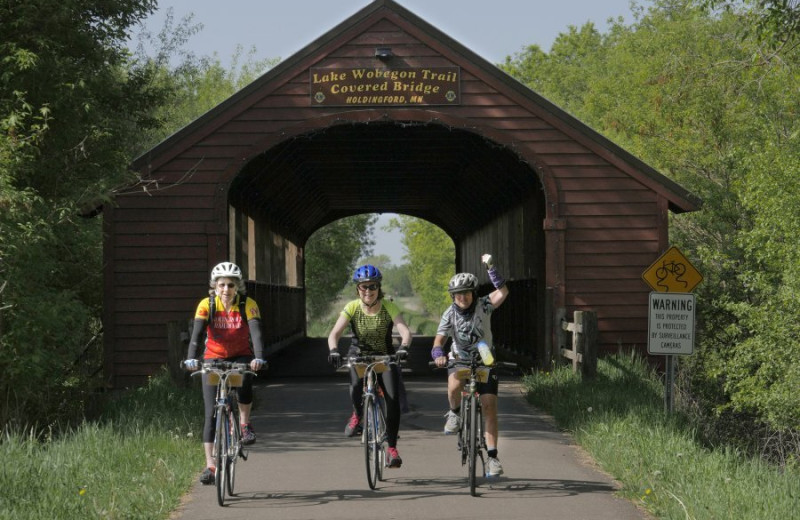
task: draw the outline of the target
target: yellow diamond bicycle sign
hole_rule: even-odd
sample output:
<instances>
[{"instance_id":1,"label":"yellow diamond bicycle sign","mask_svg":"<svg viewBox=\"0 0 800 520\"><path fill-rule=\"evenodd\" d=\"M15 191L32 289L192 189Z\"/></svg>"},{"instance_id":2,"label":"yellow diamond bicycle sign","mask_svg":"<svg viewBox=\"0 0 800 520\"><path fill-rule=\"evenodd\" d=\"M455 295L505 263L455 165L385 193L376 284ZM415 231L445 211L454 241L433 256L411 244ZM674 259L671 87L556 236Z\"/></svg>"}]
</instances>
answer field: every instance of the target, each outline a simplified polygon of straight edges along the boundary
<instances>
[{"instance_id":1,"label":"yellow diamond bicycle sign","mask_svg":"<svg viewBox=\"0 0 800 520\"><path fill-rule=\"evenodd\" d=\"M657 259L642 275L643 280L655 291L664 292L689 293L703 280L702 276L679 250L673 246Z\"/></svg>"}]
</instances>

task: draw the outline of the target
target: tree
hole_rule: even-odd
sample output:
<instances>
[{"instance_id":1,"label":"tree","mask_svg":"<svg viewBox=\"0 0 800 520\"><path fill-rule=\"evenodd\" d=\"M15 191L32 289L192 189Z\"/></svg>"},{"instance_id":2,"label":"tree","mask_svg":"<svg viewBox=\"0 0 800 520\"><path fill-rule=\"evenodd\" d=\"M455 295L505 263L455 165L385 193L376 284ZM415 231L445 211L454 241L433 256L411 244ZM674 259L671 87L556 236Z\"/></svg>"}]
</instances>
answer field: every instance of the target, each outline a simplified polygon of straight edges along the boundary
<instances>
[{"instance_id":1,"label":"tree","mask_svg":"<svg viewBox=\"0 0 800 520\"><path fill-rule=\"evenodd\" d=\"M218 59L182 54L181 46L201 29L186 21L174 28L171 18L159 36L154 58L140 52L132 56L126 47L129 33L155 9L155 0L114 0L102 3L73 0L13 0L0 6L0 64L0 237L0 285L5 284L3 328L0 332L0 359L8 360L0 365L0 425L19 417L78 417L82 412L82 393L92 389L81 363L101 335L102 277L102 220L78 216L95 214L119 192L140 181L127 170L132 159L232 94L273 64L274 60L253 61L254 50L243 61L238 53L230 70L223 70ZM11 389L37 387L39 392L13 396Z\"/></svg>"},{"instance_id":2,"label":"tree","mask_svg":"<svg viewBox=\"0 0 800 520\"><path fill-rule=\"evenodd\" d=\"M423 305L429 314L438 315L451 303L447 290L447 286L450 278L454 273L455 248L451 239L438 227L426 221L408 216L402 215L397 219L392 219L389 227L399 229L403 234L403 242L408 252L408 275L415 294L420 297Z\"/></svg>"},{"instance_id":3,"label":"tree","mask_svg":"<svg viewBox=\"0 0 800 520\"><path fill-rule=\"evenodd\" d=\"M305 251L306 278L305 282L307 315L309 321L315 321L325 316L329 311L337 295L343 288L352 283L352 276L358 259L369 255L374 244L372 237L372 227L377 220L377 216L373 214L364 214L340 219L316 231L307 241Z\"/></svg>"},{"instance_id":4,"label":"tree","mask_svg":"<svg viewBox=\"0 0 800 520\"><path fill-rule=\"evenodd\" d=\"M638 9L634 24L614 23L603 37L587 38L588 29L560 35L550 55L536 49L505 62L506 71L520 73L546 97L565 104L572 113L635 155L700 196L704 202L701 212L671 217L671 238L694 262L706 278L697 291L700 310L697 353L682 362L694 396L711 418L718 417L745 430L768 427L782 432L797 431L800 421L800 403L790 389L797 388L800 369L800 337L795 326L800 320L796 238L800 233L797 210L800 200L796 176L800 148L797 103L800 81L797 76L798 54L790 43L798 33L783 33L778 29L791 26L797 2L735 2L751 9L709 12L702 1L658 0L646 11ZM754 21L761 17L777 24L774 33L753 33ZM765 54L764 37L770 34L779 53ZM580 69L585 76L575 77L575 64L585 63L588 55L590 63Z\"/></svg>"},{"instance_id":5,"label":"tree","mask_svg":"<svg viewBox=\"0 0 800 520\"><path fill-rule=\"evenodd\" d=\"M88 389L77 362L100 330L101 284L101 221L80 217L103 201L112 188L129 179L127 169L130 159L128 144L134 136L155 126L150 107L159 103L164 92L151 86L152 69L132 66L124 45L129 30L154 10L154 0L119 0L99 3L74 0L12 0L0 6L0 64L0 208L0 281L5 284L3 329L0 341L0 390L0 422L25 421L30 417L58 419L82 410L80 392Z\"/></svg>"},{"instance_id":6,"label":"tree","mask_svg":"<svg viewBox=\"0 0 800 520\"><path fill-rule=\"evenodd\" d=\"M138 44L134 55L136 62L153 70L153 83L162 89L166 96L165 102L155 106L153 116L160 124L151 132L142 135L136 151L140 153L160 142L176 131L190 123L249 84L277 64L278 58L257 59L257 49L251 48L246 54L241 46L237 46L234 54L231 58L231 65L226 69L218 56L198 56L184 49L187 43L202 32L203 25L193 23L194 17L191 13L176 23L173 8L169 8L165 15L164 24L156 35L144 30L137 35Z\"/></svg>"},{"instance_id":7,"label":"tree","mask_svg":"<svg viewBox=\"0 0 800 520\"><path fill-rule=\"evenodd\" d=\"M379 255L377 256L370 256L359 260L358 264L370 264L376 266L381 272L383 278L382 287L387 296L412 296L413 292L408 274L408 270L407 265L395 266L388 255Z\"/></svg>"},{"instance_id":8,"label":"tree","mask_svg":"<svg viewBox=\"0 0 800 520\"><path fill-rule=\"evenodd\" d=\"M800 1L796 0L705 0L702 5L711 10L720 9L726 12L736 12L741 14L745 19L741 33L746 40L752 34L769 49L775 53L792 52L796 50L800 44Z\"/></svg>"}]
</instances>

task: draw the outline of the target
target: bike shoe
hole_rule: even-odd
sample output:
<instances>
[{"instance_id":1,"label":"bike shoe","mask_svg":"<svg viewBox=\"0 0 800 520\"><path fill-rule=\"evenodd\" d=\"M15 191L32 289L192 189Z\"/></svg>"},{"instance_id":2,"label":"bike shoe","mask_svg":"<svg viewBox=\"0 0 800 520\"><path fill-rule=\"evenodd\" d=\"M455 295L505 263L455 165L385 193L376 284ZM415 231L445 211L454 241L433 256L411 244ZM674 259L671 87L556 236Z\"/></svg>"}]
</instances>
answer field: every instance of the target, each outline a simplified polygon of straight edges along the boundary
<instances>
[{"instance_id":1,"label":"bike shoe","mask_svg":"<svg viewBox=\"0 0 800 520\"><path fill-rule=\"evenodd\" d=\"M206 467L202 473L199 480L204 485L211 485L215 483L215 467Z\"/></svg>"},{"instance_id":2,"label":"bike shoe","mask_svg":"<svg viewBox=\"0 0 800 520\"><path fill-rule=\"evenodd\" d=\"M253 428L251 424L241 424L241 440L243 445L250 445L254 443L256 439L256 435Z\"/></svg>"},{"instance_id":3,"label":"bike shoe","mask_svg":"<svg viewBox=\"0 0 800 520\"><path fill-rule=\"evenodd\" d=\"M358 415L354 411L351 417L348 422L344 431L346 437L352 437L356 436L361 435L363 427L360 423Z\"/></svg>"},{"instance_id":4,"label":"bike shoe","mask_svg":"<svg viewBox=\"0 0 800 520\"><path fill-rule=\"evenodd\" d=\"M445 435L449 435L458 433L461 428L461 419L457 414L452 411L448 411L445 417L447 418L446 423L444 427L444 431Z\"/></svg>"},{"instance_id":5,"label":"bike shoe","mask_svg":"<svg viewBox=\"0 0 800 520\"><path fill-rule=\"evenodd\" d=\"M386 451L387 463L386 463L389 468L399 468L402 464L402 460L396 448L388 447Z\"/></svg>"},{"instance_id":6,"label":"bike shoe","mask_svg":"<svg viewBox=\"0 0 800 520\"><path fill-rule=\"evenodd\" d=\"M489 457L486 472L486 477L490 478L494 478L498 477L503 474L503 470L502 466L497 458L493 457Z\"/></svg>"}]
</instances>

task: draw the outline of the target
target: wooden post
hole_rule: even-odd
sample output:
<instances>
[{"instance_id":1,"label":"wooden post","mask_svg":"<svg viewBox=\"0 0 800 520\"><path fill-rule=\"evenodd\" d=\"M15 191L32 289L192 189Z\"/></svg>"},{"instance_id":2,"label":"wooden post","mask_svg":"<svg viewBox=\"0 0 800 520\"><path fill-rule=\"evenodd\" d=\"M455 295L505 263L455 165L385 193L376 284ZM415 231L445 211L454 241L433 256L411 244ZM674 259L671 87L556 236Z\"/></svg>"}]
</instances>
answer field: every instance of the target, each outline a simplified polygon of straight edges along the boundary
<instances>
[{"instance_id":1,"label":"wooden post","mask_svg":"<svg viewBox=\"0 0 800 520\"><path fill-rule=\"evenodd\" d=\"M589 378L595 377L597 368L597 320L595 311L575 311L573 323L565 321L562 316L559 328L561 341L559 347L560 354L572 361L573 372L581 371L582 376ZM565 330L572 333L571 349L566 348Z\"/></svg>"},{"instance_id":2,"label":"wooden post","mask_svg":"<svg viewBox=\"0 0 800 520\"><path fill-rule=\"evenodd\" d=\"M598 334L597 317L595 311L575 311L575 321L581 323L582 335L581 347L582 361L581 369L583 377L591 379L595 377L597 372L597 338Z\"/></svg>"},{"instance_id":3,"label":"wooden post","mask_svg":"<svg viewBox=\"0 0 800 520\"><path fill-rule=\"evenodd\" d=\"M566 328L563 327L566 323L566 308L561 307L556 310L553 316L554 329L555 333L555 339L556 343L554 347L554 352L557 357L563 356L566 349Z\"/></svg>"}]
</instances>

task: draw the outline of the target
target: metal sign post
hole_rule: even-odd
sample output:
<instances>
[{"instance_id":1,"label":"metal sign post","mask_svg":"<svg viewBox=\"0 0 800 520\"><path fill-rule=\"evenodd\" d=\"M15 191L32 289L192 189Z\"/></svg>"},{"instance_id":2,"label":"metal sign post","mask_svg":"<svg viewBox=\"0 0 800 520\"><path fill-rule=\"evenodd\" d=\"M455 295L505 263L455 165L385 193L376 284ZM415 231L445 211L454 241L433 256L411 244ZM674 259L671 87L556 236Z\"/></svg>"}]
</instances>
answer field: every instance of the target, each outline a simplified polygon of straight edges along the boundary
<instances>
[{"instance_id":1,"label":"metal sign post","mask_svg":"<svg viewBox=\"0 0 800 520\"><path fill-rule=\"evenodd\" d=\"M675 381L675 356L671 355L667 355L666 358L665 391L665 414L671 414L674 409L674 394L673 390Z\"/></svg>"}]
</instances>

